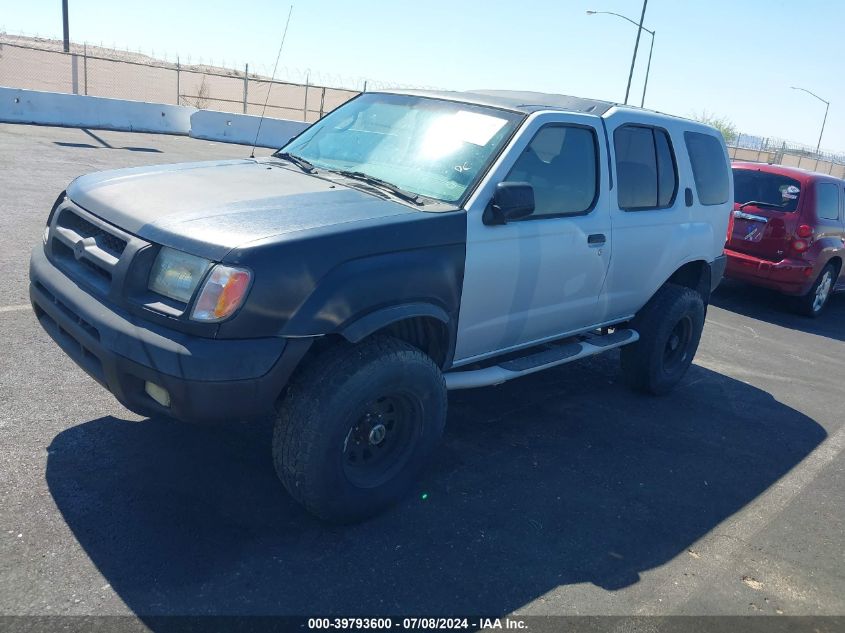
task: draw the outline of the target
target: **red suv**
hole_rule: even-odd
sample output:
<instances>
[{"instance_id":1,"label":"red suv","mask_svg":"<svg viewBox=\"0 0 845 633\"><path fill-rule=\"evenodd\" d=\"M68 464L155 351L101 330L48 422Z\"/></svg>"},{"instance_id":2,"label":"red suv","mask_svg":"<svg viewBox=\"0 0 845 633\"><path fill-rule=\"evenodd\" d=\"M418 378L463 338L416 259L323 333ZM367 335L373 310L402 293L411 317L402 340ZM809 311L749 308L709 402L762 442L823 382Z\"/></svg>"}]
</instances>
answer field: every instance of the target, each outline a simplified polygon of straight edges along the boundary
<instances>
[{"instance_id":1,"label":"red suv","mask_svg":"<svg viewBox=\"0 0 845 633\"><path fill-rule=\"evenodd\" d=\"M845 271L842 264L845 259L845 181L830 176L782 166L753 163L733 163L735 205L729 226L725 252L727 256L727 277L774 289L782 293L796 297L796 305L800 312L809 316L818 316L834 291L845 290Z\"/></svg>"}]
</instances>

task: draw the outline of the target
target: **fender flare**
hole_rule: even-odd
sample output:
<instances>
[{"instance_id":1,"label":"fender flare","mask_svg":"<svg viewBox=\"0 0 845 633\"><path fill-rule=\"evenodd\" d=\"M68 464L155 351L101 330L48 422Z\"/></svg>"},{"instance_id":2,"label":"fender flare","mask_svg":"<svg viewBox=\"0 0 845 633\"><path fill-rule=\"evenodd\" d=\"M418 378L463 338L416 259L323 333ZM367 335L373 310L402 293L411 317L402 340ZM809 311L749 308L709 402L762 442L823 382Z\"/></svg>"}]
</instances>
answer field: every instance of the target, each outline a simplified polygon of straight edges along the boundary
<instances>
[{"instance_id":1,"label":"fender flare","mask_svg":"<svg viewBox=\"0 0 845 633\"><path fill-rule=\"evenodd\" d=\"M423 317L433 318L448 326L450 322L450 317L444 309L431 303L417 302L381 308L342 326L337 331L351 343L357 343L373 333L391 324L408 318Z\"/></svg>"}]
</instances>

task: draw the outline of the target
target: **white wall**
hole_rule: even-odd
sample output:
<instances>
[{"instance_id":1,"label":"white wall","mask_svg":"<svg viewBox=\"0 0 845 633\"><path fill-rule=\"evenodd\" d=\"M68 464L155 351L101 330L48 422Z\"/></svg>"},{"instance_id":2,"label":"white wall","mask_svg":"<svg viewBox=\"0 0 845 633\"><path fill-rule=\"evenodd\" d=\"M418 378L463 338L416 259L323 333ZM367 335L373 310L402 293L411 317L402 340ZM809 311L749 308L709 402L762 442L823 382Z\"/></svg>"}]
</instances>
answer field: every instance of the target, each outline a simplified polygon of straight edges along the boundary
<instances>
[{"instance_id":1,"label":"white wall","mask_svg":"<svg viewBox=\"0 0 845 633\"><path fill-rule=\"evenodd\" d=\"M252 145L254 141L258 130L260 117L256 116L204 110L198 110L191 115L190 136L196 138ZM257 146L278 149L310 125L309 123L281 119L265 118L260 128L260 134Z\"/></svg>"},{"instance_id":2,"label":"white wall","mask_svg":"<svg viewBox=\"0 0 845 633\"><path fill-rule=\"evenodd\" d=\"M145 132L155 132L175 134L188 134L191 125L190 116L198 110L192 107L130 101L125 100L0 87L0 122L28 123Z\"/></svg>"}]
</instances>

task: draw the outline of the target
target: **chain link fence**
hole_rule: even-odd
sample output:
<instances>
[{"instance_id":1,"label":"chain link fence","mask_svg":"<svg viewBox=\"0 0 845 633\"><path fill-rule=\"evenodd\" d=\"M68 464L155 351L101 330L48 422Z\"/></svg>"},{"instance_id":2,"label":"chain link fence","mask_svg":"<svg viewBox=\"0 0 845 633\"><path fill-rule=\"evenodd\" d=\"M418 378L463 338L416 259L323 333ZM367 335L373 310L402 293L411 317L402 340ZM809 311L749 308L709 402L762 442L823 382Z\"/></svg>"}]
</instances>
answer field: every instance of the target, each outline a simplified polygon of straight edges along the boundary
<instances>
[{"instance_id":1,"label":"chain link fence","mask_svg":"<svg viewBox=\"0 0 845 633\"><path fill-rule=\"evenodd\" d=\"M202 109L260 115L267 100L266 115L270 117L313 122L359 93L355 90L274 80L250 73L248 64L241 70L169 62L131 53L72 43L70 52L65 53L58 42L46 40L33 43L28 39L0 34L0 85L18 88L150 102L193 106Z\"/></svg>"},{"instance_id":2,"label":"chain link fence","mask_svg":"<svg viewBox=\"0 0 845 633\"><path fill-rule=\"evenodd\" d=\"M845 155L831 152L821 151L817 152L815 148L777 138L770 137L766 138L744 134L739 134L728 143L729 155L733 160L777 164L805 169L828 174L841 178L845 178Z\"/></svg>"}]
</instances>

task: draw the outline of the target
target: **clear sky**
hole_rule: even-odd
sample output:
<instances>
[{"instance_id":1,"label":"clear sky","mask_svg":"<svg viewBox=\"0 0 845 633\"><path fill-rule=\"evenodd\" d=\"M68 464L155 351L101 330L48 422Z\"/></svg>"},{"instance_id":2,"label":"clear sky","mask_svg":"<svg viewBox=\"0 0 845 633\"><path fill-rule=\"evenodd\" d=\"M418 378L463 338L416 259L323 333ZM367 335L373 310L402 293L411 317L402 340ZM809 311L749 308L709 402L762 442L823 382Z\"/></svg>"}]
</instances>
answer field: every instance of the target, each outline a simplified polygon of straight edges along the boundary
<instances>
[{"instance_id":1,"label":"clear sky","mask_svg":"<svg viewBox=\"0 0 845 633\"><path fill-rule=\"evenodd\" d=\"M429 0L414 2L398 0L293 0L293 18L277 76L300 81L310 68L312 82L359 88L365 77L376 87L382 84L453 89L492 88L535 90L622 101L637 28L608 14L587 16L587 9L618 12L638 20L642 0L527 0L499 2L476 0ZM644 25L657 33L645 107L684 116L705 111L730 119L743 133L780 137L816 146L825 105L789 86L804 86L832 103L821 147L845 152L845 82L841 73L845 52L845 0L650 0ZM271 72L290 2L285 0L69 0L71 39L164 55L242 67L245 61L260 72ZM47 36L61 36L61 0L0 0L0 30ZM630 101L639 105L650 39L644 32Z\"/></svg>"}]
</instances>

